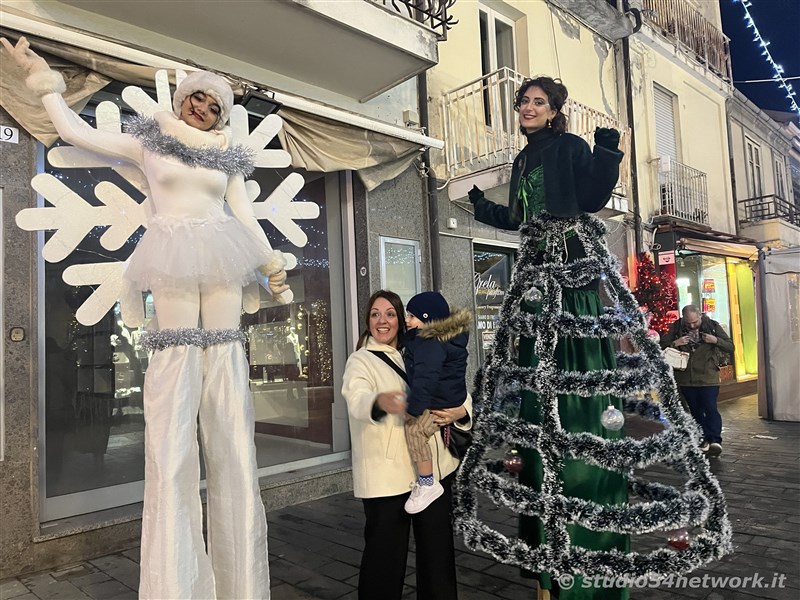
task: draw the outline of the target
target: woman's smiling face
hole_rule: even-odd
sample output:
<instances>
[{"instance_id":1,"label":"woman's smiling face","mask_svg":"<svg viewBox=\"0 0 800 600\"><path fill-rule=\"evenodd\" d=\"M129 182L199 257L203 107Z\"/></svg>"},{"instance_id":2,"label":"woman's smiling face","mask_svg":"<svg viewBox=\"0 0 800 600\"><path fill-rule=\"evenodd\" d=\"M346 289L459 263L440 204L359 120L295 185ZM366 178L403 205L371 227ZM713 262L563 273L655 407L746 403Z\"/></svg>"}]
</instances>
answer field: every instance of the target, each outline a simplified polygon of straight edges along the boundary
<instances>
[{"instance_id":1,"label":"woman's smiling face","mask_svg":"<svg viewBox=\"0 0 800 600\"><path fill-rule=\"evenodd\" d=\"M370 310L369 321L369 327L370 335L379 343L395 347L397 346L397 342L400 324L398 315L393 305L385 298L379 297L374 302Z\"/></svg>"},{"instance_id":2,"label":"woman's smiling face","mask_svg":"<svg viewBox=\"0 0 800 600\"><path fill-rule=\"evenodd\" d=\"M543 89L537 86L531 86L525 92L520 101L518 110L520 126L528 133L532 133L541 129L547 126L547 121L555 117L557 111L553 110L550 105L548 96Z\"/></svg>"}]
</instances>

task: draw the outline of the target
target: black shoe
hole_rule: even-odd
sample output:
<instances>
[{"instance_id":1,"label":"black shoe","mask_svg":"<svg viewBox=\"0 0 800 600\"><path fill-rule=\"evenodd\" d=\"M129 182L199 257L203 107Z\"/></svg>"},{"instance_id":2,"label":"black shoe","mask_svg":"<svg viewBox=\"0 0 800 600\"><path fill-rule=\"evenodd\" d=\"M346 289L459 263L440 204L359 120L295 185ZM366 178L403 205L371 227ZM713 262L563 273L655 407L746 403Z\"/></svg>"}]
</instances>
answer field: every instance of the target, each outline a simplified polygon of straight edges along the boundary
<instances>
[{"instance_id":1,"label":"black shoe","mask_svg":"<svg viewBox=\"0 0 800 600\"><path fill-rule=\"evenodd\" d=\"M721 443L711 442L708 447L707 456L712 457L717 457L721 455L722 451L722 447Z\"/></svg>"}]
</instances>

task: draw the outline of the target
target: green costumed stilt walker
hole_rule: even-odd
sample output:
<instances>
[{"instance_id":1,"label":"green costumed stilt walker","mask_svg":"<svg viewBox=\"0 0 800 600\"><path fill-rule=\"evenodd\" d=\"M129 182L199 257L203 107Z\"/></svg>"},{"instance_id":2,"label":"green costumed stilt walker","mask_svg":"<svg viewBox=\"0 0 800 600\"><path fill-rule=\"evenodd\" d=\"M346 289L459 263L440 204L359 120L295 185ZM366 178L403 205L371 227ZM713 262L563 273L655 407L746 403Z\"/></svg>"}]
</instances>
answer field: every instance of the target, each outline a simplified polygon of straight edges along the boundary
<instances>
[{"instance_id":1,"label":"green costumed stilt walker","mask_svg":"<svg viewBox=\"0 0 800 600\"><path fill-rule=\"evenodd\" d=\"M466 455L456 483L455 520L469 547L489 552L503 562L517 565L539 581L540 597L551 595L561 600L628 599L628 585L586 585L585 576L655 576L691 570L730 550L730 528L720 488L693 442L698 434L680 407L669 367L662 361L657 344L646 338L643 318L617 273L619 267L605 245L603 224L586 213L599 211L608 201L617 182L622 154L618 149L619 132L597 129L593 152L583 139L564 132L566 123L561 110L568 94L562 83L541 76L523 83L514 102L529 143L514 161L508 207L490 202L477 187L470 192L476 220L505 229L521 229L521 246L512 281L503 305L492 354L476 380L475 396L480 412L475 424L475 442ZM623 437L621 410L634 406L647 417L660 418L659 409L634 399L651 390L658 391L670 429L642 443ZM630 534L701 526L696 542L680 552L664 549L645 556L630 552ZM520 514L519 538L508 538L491 529L477 517L479 493ZM632 478L633 468L662 460L691 477L684 492ZM509 445L516 449L518 480L501 472L509 463L491 460L491 450ZM612 339L629 335L642 351L626 357L615 355ZM602 306L599 285L606 285L619 304L611 309ZM629 490L650 503L628 504Z\"/></svg>"}]
</instances>

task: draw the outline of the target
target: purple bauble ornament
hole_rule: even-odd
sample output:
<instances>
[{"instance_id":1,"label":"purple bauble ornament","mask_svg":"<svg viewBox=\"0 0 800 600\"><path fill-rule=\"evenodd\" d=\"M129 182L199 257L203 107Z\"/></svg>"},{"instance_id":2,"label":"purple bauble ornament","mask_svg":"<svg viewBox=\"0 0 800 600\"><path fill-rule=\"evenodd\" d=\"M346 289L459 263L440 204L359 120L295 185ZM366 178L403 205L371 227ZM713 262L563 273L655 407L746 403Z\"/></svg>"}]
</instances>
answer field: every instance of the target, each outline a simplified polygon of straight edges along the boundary
<instances>
[{"instance_id":1,"label":"purple bauble ornament","mask_svg":"<svg viewBox=\"0 0 800 600\"><path fill-rule=\"evenodd\" d=\"M524 463L523 459L516 449L511 449L506 453L503 461L504 467L509 473L519 473L523 469Z\"/></svg>"},{"instance_id":2,"label":"purple bauble ornament","mask_svg":"<svg viewBox=\"0 0 800 600\"><path fill-rule=\"evenodd\" d=\"M679 550L684 550L688 548L690 544L690 535L686 528L680 528L667 533L667 542L669 546Z\"/></svg>"}]
</instances>

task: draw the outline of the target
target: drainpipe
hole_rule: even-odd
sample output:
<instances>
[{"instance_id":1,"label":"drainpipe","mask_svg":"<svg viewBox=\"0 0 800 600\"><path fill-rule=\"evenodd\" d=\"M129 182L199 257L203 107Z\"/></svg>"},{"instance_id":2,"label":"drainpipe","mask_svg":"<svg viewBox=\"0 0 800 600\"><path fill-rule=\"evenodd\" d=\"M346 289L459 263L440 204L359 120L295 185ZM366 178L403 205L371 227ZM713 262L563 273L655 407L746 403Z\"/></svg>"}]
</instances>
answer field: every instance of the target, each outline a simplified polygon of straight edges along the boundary
<instances>
[{"instance_id":1,"label":"drainpipe","mask_svg":"<svg viewBox=\"0 0 800 600\"><path fill-rule=\"evenodd\" d=\"M635 255L637 258L642 249L642 221L640 211L640 206L636 144L636 138L634 132L634 113L629 38L625 36L622 40L623 66L625 87L627 119L628 125L631 129L630 158L631 191L634 226ZM629 9L627 0L623 3L626 13Z\"/></svg>"},{"instance_id":2,"label":"drainpipe","mask_svg":"<svg viewBox=\"0 0 800 600\"><path fill-rule=\"evenodd\" d=\"M634 114L630 62L630 51L628 38L623 38L622 43L626 99L627 117L628 124L631 129L630 152L630 164L631 186L632 206L634 225L635 253L636 257L642 250L641 232L642 226L638 180L638 171L636 145L636 139L634 131Z\"/></svg>"},{"instance_id":3,"label":"drainpipe","mask_svg":"<svg viewBox=\"0 0 800 600\"><path fill-rule=\"evenodd\" d=\"M729 164L731 176L731 185L733 204L734 225L736 236L740 235L740 228L738 204L736 189L736 176L734 168L734 152L733 152L730 104L731 100L726 100L726 119L727 143L729 154Z\"/></svg>"},{"instance_id":4,"label":"drainpipe","mask_svg":"<svg viewBox=\"0 0 800 600\"><path fill-rule=\"evenodd\" d=\"M441 260L439 226L438 191L435 175L431 167L430 148L426 147L423 153L423 176L425 177L428 214L429 218L431 275L432 281L431 289L441 291ZM427 134L429 130L428 95L427 82L427 71L417 75L417 90L420 125Z\"/></svg>"},{"instance_id":5,"label":"drainpipe","mask_svg":"<svg viewBox=\"0 0 800 600\"><path fill-rule=\"evenodd\" d=\"M763 351L764 363L764 372L759 372L758 377L765 377L766 406L767 410L767 419L771 421L774 419L773 408L773 392L770 371L771 360L769 348L770 348L770 341L767 312L766 277L766 248L759 248L758 257L758 276L761 324L761 329L762 335L760 340L764 345Z\"/></svg>"}]
</instances>

